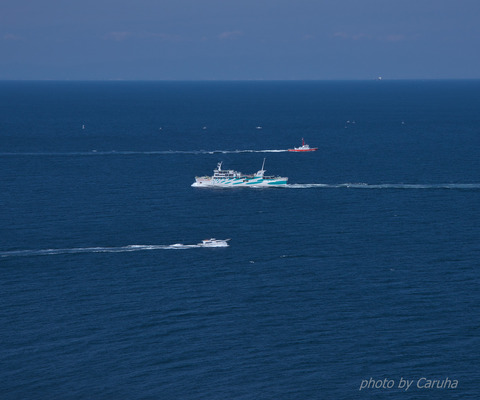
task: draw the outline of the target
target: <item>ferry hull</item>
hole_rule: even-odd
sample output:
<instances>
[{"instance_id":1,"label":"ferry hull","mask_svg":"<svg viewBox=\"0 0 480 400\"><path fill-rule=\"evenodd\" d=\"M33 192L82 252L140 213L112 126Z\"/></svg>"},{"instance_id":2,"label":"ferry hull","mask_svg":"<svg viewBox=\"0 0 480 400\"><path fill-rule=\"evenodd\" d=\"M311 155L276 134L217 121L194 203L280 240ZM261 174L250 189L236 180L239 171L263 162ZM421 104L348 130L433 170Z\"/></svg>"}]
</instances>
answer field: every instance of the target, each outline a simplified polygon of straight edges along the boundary
<instances>
[{"instance_id":1,"label":"ferry hull","mask_svg":"<svg viewBox=\"0 0 480 400\"><path fill-rule=\"evenodd\" d=\"M255 178L246 180L242 178L226 179L216 179L200 178L196 178L196 181L192 185L192 187L279 187L287 185L288 178L284 177L277 177L279 178L271 179Z\"/></svg>"},{"instance_id":2,"label":"ferry hull","mask_svg":"<svg viewBox=\"0 0 480 400\"><path fill-rule=\"evenodd\" d=\"M264 187L286 186L288 179L287 177L273 176L266 176L264 167L265 159L264 159L261 170L260 170L254 174L247 175L237 171L231 170L224 170L221 168L222 162L218 163L213 175L214 176L209 176L195 177L195 181L191 186L196 187Z\"/></svg>"}]
</instances>

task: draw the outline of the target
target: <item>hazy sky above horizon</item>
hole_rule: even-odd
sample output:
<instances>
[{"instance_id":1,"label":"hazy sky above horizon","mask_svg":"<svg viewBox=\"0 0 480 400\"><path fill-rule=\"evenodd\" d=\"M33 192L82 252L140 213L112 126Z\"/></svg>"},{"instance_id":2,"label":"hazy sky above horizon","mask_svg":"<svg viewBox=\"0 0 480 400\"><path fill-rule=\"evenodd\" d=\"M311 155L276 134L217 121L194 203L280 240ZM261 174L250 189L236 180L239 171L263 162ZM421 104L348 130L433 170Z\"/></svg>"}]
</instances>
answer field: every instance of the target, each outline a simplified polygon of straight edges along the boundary
<instances>
[{"instance_id":1,"label":"hazy sky above horizon","mask_svg":"<svg viewBox=\"0 0 480 400\"><path fill-rule=\"evenodd\" d=\"M372 79L381 76L385 79L480 79L480 0L190 0L0 0L0 79L148 80L259 79Z\"/></svg>"}]
</instances>

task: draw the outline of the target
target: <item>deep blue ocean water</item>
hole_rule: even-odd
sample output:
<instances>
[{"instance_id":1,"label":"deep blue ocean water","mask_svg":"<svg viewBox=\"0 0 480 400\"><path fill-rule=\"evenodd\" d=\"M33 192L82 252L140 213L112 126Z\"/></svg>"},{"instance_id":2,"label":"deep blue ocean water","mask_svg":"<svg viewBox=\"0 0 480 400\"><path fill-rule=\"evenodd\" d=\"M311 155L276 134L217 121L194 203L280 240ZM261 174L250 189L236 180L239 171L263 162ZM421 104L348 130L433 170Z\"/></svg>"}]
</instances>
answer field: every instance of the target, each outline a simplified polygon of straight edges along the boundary
<instances>
[{"instance_id":1,"label":"deep blue ocean water","mask_svg":"<svg viewBox=\"0 0 480 400\"><path fill-rule=\"evenodd\" d=\"M0 391L2 399L475 399L480 395L479 349L480 281L480 81L374 81L360 82L0 82ZM265 157L267 174L289 176L287 188L192 189L195 175L211 174L217 163L247 173L259 170ZM194 244L211 237L231 239L229 248L169 248L173 243ZM319 151L305 155L283 151L299 144L302 137ZM360 388L363 380L393 381L392 388ZM425 381L449 379L457 388L425 388ZM407 392L398 386L403 378L414 382Z\"/></svg>"}]
</instances>

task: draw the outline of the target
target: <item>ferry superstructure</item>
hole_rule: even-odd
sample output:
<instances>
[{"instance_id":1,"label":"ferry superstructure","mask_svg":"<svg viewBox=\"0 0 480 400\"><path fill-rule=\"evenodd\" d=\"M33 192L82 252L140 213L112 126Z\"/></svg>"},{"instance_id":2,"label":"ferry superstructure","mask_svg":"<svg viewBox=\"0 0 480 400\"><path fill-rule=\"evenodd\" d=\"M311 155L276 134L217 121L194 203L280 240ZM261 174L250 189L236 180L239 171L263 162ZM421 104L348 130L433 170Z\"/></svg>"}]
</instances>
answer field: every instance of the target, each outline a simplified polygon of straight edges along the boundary
<instances>
[{"instance_id":1,"label":"ferry superstructure","mask_svg":"<svg viewBox=\"0 0 480 400\"><path fill-rule=\"evenodd\" d=\"M249 175L233 170L222 170L222 162L218 163L213 175L214 176L209 176L195 177L195 181L191 186L196 187L273 187L286 186L288 179L287 177L273 176L265 176L266 169L264 171L265 160L264 158L261 170L258 171L254 174Z\"/></svg>"}]
</instances>

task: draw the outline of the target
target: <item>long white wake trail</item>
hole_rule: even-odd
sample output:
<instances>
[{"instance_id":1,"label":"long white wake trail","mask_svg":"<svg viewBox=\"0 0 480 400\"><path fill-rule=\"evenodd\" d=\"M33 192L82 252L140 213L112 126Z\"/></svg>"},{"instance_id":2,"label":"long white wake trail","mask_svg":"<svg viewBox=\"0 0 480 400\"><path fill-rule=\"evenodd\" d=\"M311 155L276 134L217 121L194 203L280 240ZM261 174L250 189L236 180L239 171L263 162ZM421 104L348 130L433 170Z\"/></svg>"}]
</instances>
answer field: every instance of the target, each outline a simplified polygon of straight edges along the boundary
<instances>
[{"instance_id":1,"label":"long white wake trail","mask_svg":"<svg viewBox=\"0 0 480 400\"><path fill-rule=\"evenodd\" d=\"M462 183L430 184L378 184L356 183L326 184L313 183L311 184L286 184L285 188L293 189L332 188L341 188L364 189L377 189L375 190L384 189L412 189L416 190L425 189L439 189L462 190L480 190L480 183Z\"/></svg>"},{"instance_id":2,"label":"long white wake trail","mask_svg":"<svg viewBox=\"0 0 480 400\"><path fill-rule=\"evenodd\" d=\"M166 156L170 155L189 154L193 155L216 154L228 154L251 153L274 153L287 152L287 149L265 149L261 150L245 149L239 149L235 150L183 150L135 151L100 151L94 150L90 151L68 152L24 152L26 153L18 152L0 152L0 157L15 156L61 156L70 157L99 156L111 156L134 155L166 155Z\"/></svg>"},{"instance_id":3,"label":"long white wake trail","mask_svg":"<svg viewBox=\"0 0 480 400\"><path fill-rule=\"evenodd\" d=\"M13 257L44 256L53 255L68 254L91 253L115 253L132 252L158 250L182 250L207 247L200 244L196 245L179 244L167 245L131 245L115 247L94 247L74 248L52 249L26 250L4 251L0 253L0 258Z\"/></svg>"}]
</instances>

